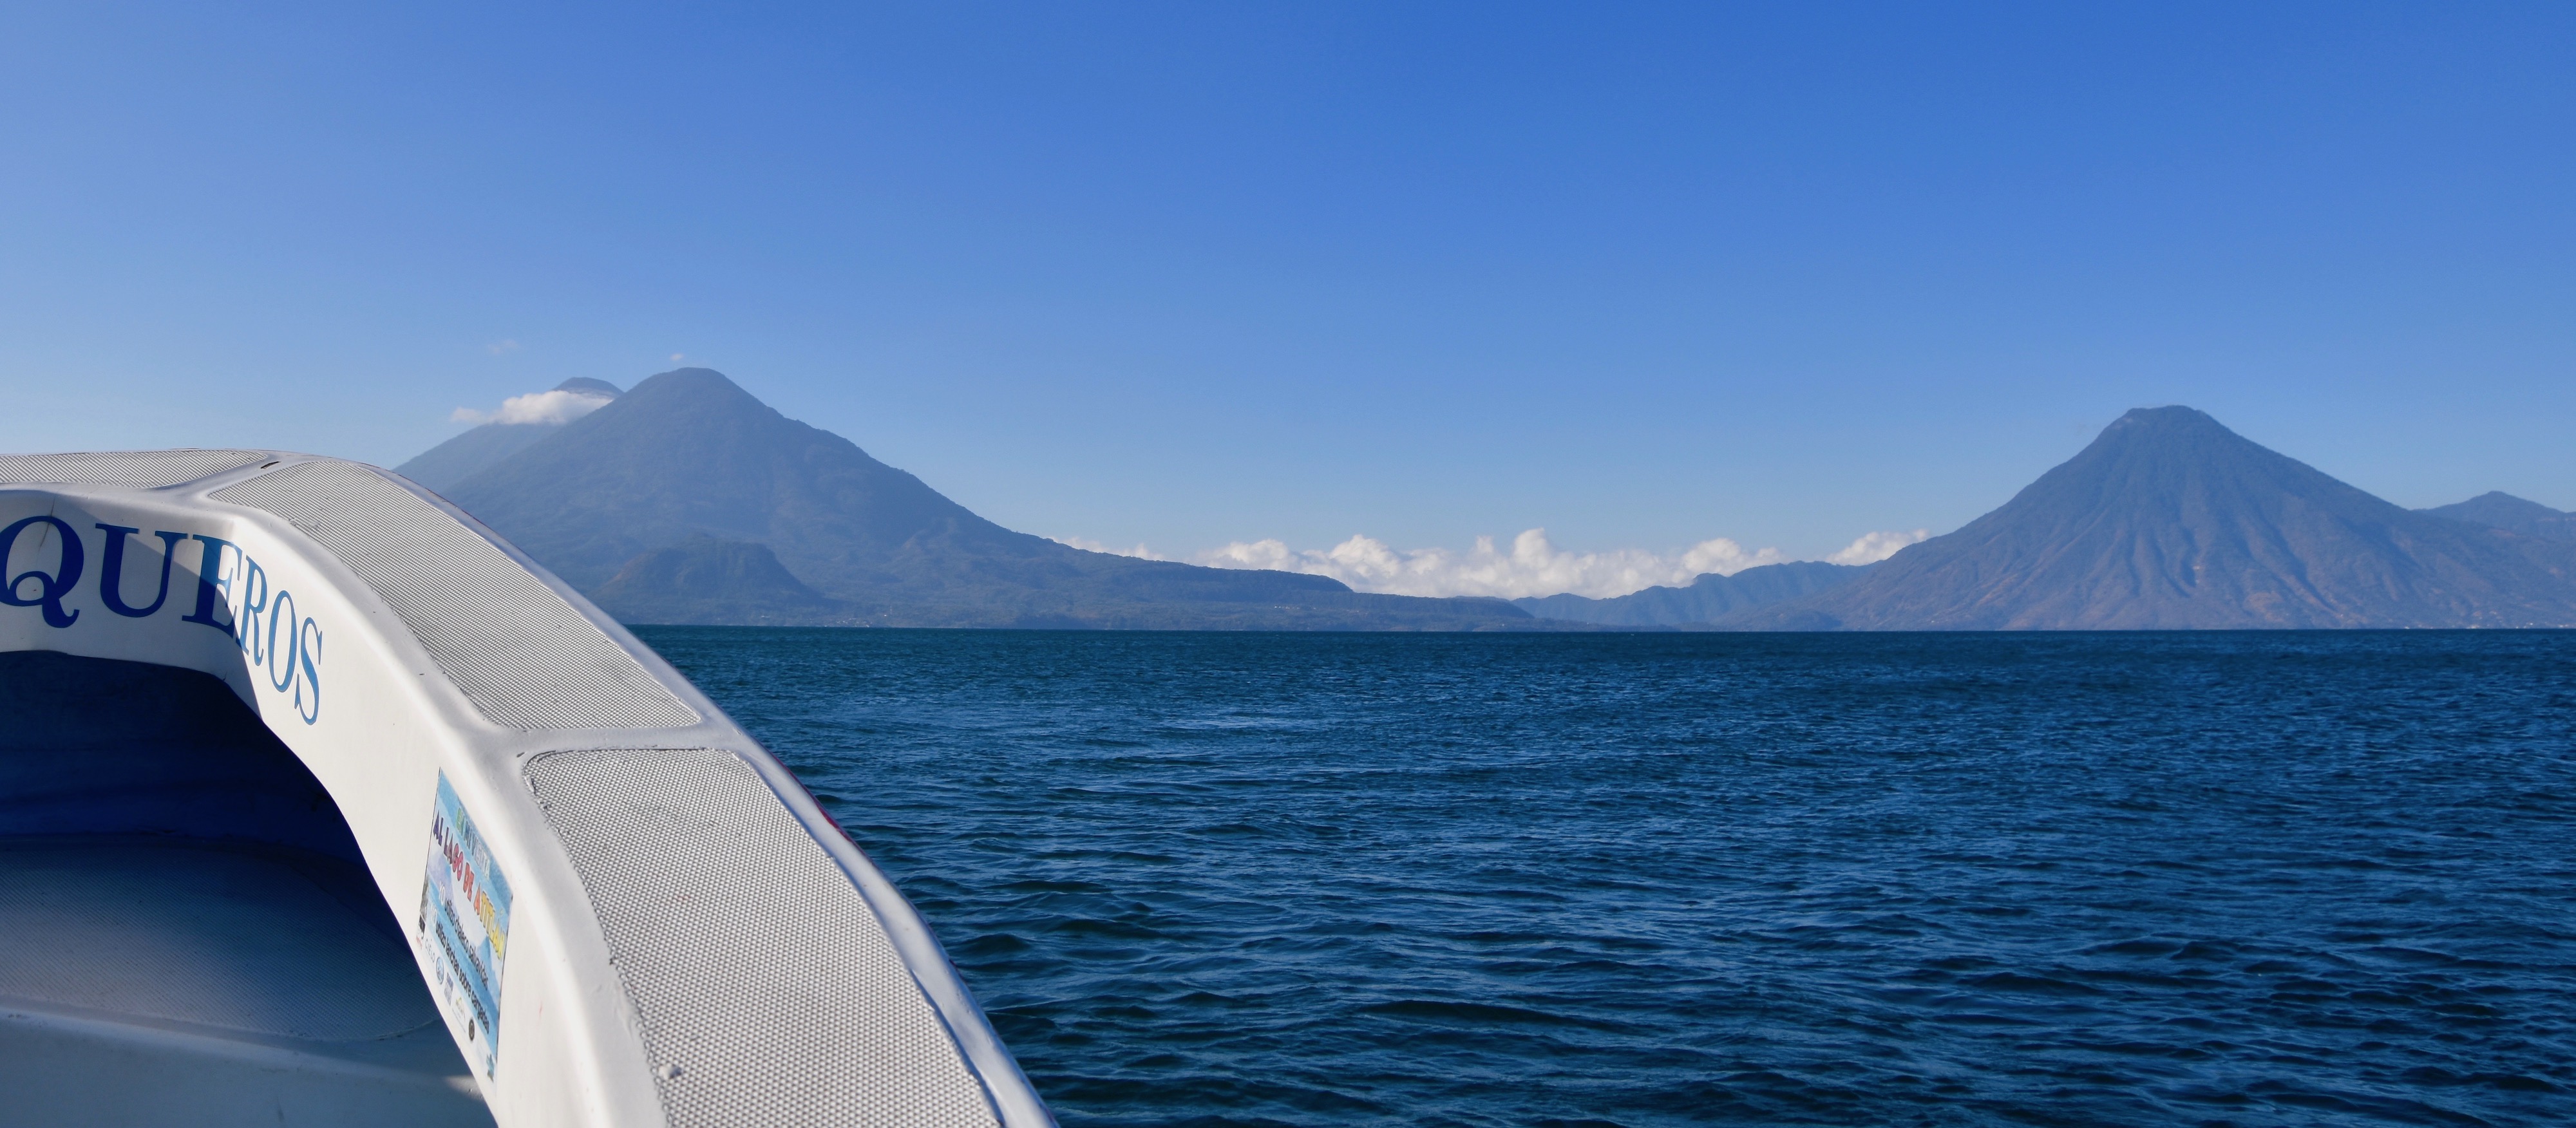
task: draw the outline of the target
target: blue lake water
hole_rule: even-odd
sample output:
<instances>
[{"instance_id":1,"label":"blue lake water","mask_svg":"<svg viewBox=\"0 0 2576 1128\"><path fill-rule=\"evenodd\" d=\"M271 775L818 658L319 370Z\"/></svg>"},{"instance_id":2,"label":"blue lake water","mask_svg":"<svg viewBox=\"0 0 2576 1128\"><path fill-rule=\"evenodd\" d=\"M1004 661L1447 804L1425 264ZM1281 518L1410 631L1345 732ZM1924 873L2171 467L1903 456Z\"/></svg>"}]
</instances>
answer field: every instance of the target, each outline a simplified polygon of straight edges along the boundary
<instances>
[{"instance_id":1,"label":"blue lake water","mask_svg":"<svg viewBox=\"0 0 2576 1128\"><path fill-rule=\"evenodd\" d=\"M797 771L930 919L1035 1083L1067 1125L1156 1124L2564 1124L2576 1110L2576 633L1999 635L1240 635L655 628L640 632Z\"/></svg>"}]
</instances>

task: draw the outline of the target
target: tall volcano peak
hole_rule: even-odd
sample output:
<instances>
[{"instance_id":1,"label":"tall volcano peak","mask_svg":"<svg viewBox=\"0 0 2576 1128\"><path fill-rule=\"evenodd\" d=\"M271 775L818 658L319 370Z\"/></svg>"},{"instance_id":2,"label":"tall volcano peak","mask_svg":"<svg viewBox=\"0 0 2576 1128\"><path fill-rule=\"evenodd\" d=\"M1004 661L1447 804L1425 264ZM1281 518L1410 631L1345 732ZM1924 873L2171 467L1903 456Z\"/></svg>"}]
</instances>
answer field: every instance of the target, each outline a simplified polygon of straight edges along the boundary
<instances>
[{"instance_id":1,"label":"tall volcano peak","mask_svg":"<svg viewBox=\"0 0 2576 1128\"><path fill-rule=\"evenodd\" d=\"M2409 512L2244 438L2197 409L2163 406L2128 411L2072 458L2044 474L2001 507L1953 533L1906 548L1855 583L1729 621L1736 626L1876 629L2172 629L2317 627L2576 626L2576 549Z\"/></svg>"},{"instance_id":2,"label":"tall volcano peak","mask_svg":"<svg viewBox=\"0 0 2576 1128\"><path fill-rule=\"evenodd\" d=\"M2143 407L2130 409L2107 427L2100 437L2131 434L2142 431L2193 429L2227 431L2214 417L2205 412L2183 405L2168 405L2157 407Z\"/></svg>"},{"instance_id":3,"label":"tall volcano peak","mask_svg":"<svg viewBox=\"0 0 2576 1128\"><path fill-rule=\"evenodd\" d=\"M441 491L617 616L629 622L863 623L880 625L1204 628L1471 629L1535 625L1528 613L1501 601L1424 599L1356 593L1330 578L1274 572L1222 570L1088 552L996 525L838 435L787 418L716 370L691 367L664 372Z\"/></svg>"},{"instance_id":4,"label":"tall volcano peak","mask_svg":"<svg viewBox=\"0 0 2576 1128\"><path fill-rule=\"evenodd\" d=\"M774 412L720 371L702 367L685 367L656 374L638 382L628 394L647 397L648 402L668 398L684 398L710 402L728 403L751 409Z\"/></svg>"}]
</instances>

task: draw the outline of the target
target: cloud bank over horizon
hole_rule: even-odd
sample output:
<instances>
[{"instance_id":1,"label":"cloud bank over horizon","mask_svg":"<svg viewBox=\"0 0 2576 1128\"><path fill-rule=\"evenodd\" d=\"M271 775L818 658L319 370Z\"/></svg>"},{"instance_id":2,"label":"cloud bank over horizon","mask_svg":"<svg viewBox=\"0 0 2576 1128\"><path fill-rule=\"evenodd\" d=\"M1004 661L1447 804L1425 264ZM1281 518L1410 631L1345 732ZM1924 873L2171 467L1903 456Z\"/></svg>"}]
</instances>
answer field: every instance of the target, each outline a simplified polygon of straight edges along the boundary
<instances>
[{"instance_id":1,"label":"cloud bank over horizon","mask_svg":"<svg viewBox=\"0 0 2576 1128\"><path fill-rule=\"evenodd\" d=\"M1507 547L1498 546L1494 537L1480 537L1465 551L1437 547L1400 551L1375 538L1360 534L1325 550L1297 550L1277 538L1235 542L1189 556L1186 562L1221 568L1277 570L1332 577L1361 592L1438 597L1485 596L1508 599L1569 593L1594 598L1612 598L1656 586L1685 586L1702 574L1732 575L1750 567L1790 562L1776 547L1749 550L1731 538L1713 538L1667 554L1637 548L1582 553L1557 548L1541 527L1520 532ZM1834 564L1872 564L1930 536L1927 529L1867 532L1826 559ZM1173 560L1141 543L1124 550L1078 535L1051 538L1075 548L1149 560Z\"/></svg>"},{"instance_id":2,"label":"cloud bank over horizon","mask_svg":"<svg viewBox=\"0 0 2576 1128\"><path fill-rule=\"evenodd\" d=\"M1776 548L1749 551L1731 538L1713 538L1668 555L1640 549L1576 552L1556 548L1543 529L1533 528L1516 535L1508 548L1498 548L1493 537L1479 537L1472 548L1462 552L1438 547L1399 551L1374 538L1358 534L1327 550L1293 550L1277 539L1234 543L1196 555L1193 562L1216 567L1269 569L1330 576L1364 592L1427 596L1488 596L1508 599L1570 592L1595 598L1627 594L1650 586L1684 584L1703 572L1726 574L1785 560Z\"/></svg>"},{"instance_id":3,"label":"cloud bank over horizon","mask_svg":"<svg viewBox=\"0 0 2576 1128\"><path fill-rule=\"evenodd\" d=\"M612 401L613 397L592 392L557 389L507 398L497 411L488 413L461 406L451 413L450 421L476 424L496 423L560 425L581 417Z\"/></svg>"}]
</instances>

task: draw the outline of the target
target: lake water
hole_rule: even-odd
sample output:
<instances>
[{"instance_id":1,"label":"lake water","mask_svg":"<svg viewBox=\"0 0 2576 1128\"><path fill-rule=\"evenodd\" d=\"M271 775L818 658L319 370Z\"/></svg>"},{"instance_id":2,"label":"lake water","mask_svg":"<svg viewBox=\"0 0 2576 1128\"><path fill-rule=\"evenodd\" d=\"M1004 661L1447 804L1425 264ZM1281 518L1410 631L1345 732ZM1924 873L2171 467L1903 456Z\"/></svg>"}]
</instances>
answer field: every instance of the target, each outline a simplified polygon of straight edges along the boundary
<instances>
[{"instance_id":1,"label":"lake water","mask_svg":"<svg viewBox=\"0 0 2576 1128\"><path fill-rule=\"evenodd\" d=\"M2290 1124L2568 1124L2576 1111L2576 633L1514 636L1044 633L662 628L640 632L797 771L929 918L1037 1086L1067 1125Z\"/></svg>"}]
</instances>

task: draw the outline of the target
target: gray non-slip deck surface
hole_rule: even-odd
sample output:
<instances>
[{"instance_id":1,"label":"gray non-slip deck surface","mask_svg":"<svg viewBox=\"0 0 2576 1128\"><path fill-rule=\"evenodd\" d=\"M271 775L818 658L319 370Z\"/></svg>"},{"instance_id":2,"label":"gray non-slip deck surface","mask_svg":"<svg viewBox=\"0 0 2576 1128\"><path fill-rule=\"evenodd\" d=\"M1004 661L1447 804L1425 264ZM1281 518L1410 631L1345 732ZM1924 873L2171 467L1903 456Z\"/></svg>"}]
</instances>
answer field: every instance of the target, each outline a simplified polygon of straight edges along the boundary
<instances>
[{"instance_id":1,"label":"gray non-slip deck surface","mask_svg":"<svg viewBox=\"0 0 2576 1128\"><path fill-rule=\"evenodd\" d=\"M153 488L180 484L262 459L258 452L220 449L0 455L0 484L90 484Z\"/></svg>"},{"instance_id":2,"label":"gray non-slip deck surface","mask_svg":"<svg viewBox=\"0 0 2576 1128\"><path fill-rule=\"evenodd\" d=\"M992 1128L997 1120L979 1084L869 906L848 878L740 757L718 749L565 752L535 758L524 772L587 888L638 1019L673 1128L789 1123L834 1128Z\"/></svg>"},{"instance_id":3,"label":"gray non-slip deck surface","mask_svg":"<svg viewBox=\"0 0 2576 1128\"><path fill-rule=\"evenodd\" d=\"M677 727L696 724L700 718L595 626L504 552L445 512L365 466L328 461L294 465L211 494L215 500L257 508L281 517L335 555L382 597L472 705L495 724L521 729Z\"/></svg>"}]
</instances>

